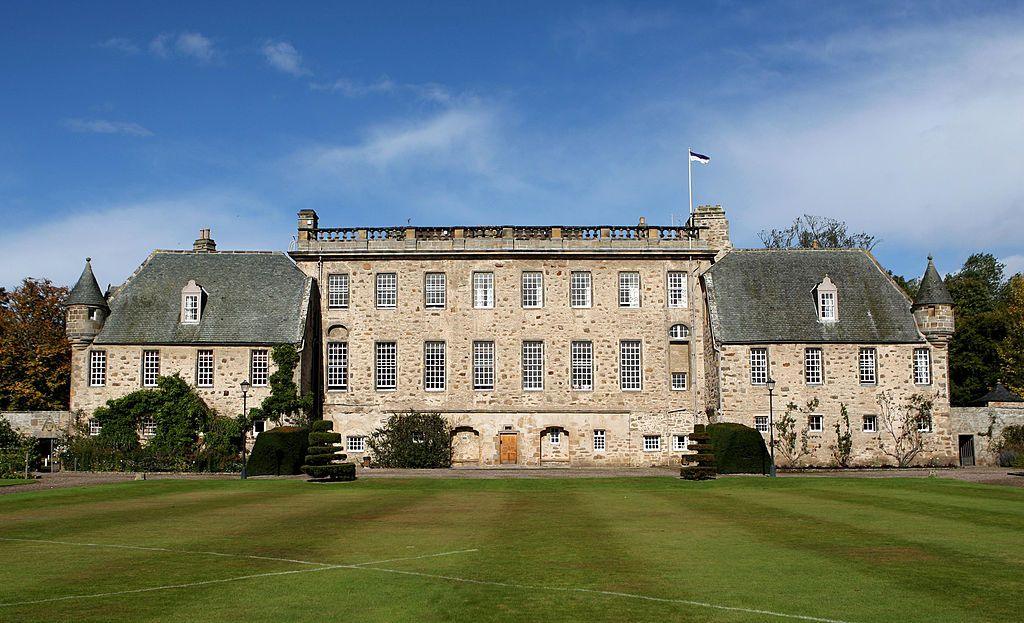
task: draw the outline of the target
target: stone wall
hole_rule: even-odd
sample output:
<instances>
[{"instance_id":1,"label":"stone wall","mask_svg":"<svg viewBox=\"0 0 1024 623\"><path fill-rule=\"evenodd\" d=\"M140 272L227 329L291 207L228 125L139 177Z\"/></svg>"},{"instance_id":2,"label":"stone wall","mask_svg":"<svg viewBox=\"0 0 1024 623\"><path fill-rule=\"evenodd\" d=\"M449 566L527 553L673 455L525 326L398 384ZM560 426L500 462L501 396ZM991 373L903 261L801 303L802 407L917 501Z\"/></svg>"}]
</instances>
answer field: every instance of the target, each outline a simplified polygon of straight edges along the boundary
<instances>
[{"instance_id":1,"label":"stone wall","mask_svg":"<svg viewBox=\"0 0 1024 623\"><path fill-rule=\"evenodd\" d=\"M993 447L1005 427L1012 425L1024 426L1024 403L1014 403L1022 406L1012 407L1007 406L999 407L952 407L950 414L950 428L954 441L959 443L961 436L973 436L975 461L977 465L997 465L997 455Z\"/></svg>"},{"instance_id":2,"label":"stone wall","mask_svg":"<svg viewBox=\"0 0 1024 623\"><path fill-rule=\"evenodd\" d=\"M814 413L823 415L824 424L822 433L810 433L810 453L797 464L822 466L834 464L830 447L837 440L834 426L840 419L841 405L845 405L849 414L853 439L852 463L856 465L894 464L894 460L885 454L884 449L892 447L892 440L884 424L878 399L883 392L890 394L898 405L914 394L922 394L934 400L932 433L925 433L925 450L918 458L917 463L945 465L957 462L949 424L947 356L944 345L928 345L932 350L932 384L920 387L913 383L913 351L922 344L776 344L772 345L722 345L721 352L722 421L735 422L753 427L757 416L769 416L769 398L766 386L751 384L749 358L750 347L768 347L770 374L777 383L774 395L774 413L776 421L785 413L790 401L802 407L815 398L820 402ZM805 347L822 347L824 363L824 382L819 385L807 385L804 379L804 351ZM860 385L858 358L861 346L877 349L877 383L869 386ZM878 432L863 432L863 418L868 415L876 415ZM793 412L799 430L806 426L806 414ZM786 462L779 457L780 465Z\"/></svg>"},{"instance_id":3,"label":"stone wall","mask_svg":"<svg viewBox=\"0 0 1024 623\"><path fill-rule=\"evenodd\" d=\"M520 464L543 463L541 431L554 426L565 429L570 450L560 450L572 464L646 464L675 462L668 450L653 454L642 450L643 433L664 435L662 449L668 448L671 434L691 431L695 414L703 414L705 401L703 313L696 274L708 265L706 261L628 256L603 258L533 257L476 257L453 254L436 258L324 258L323 262L299 261L300 268L318 280L322 293L323 359L328 340L349 342L349 390L324 390L324 414L335 421L335 430L346 436L368 434L393 411L414 410L443 412L454 424L471 427L483 442L479 465L498 462L497 435L507 425L520 436ZM686 391L670 390L668 327L681 322L691 327L689 383ZM618 376L619 340L642 340L643 389L639 391L620 391ZM594 390L574 392L570 385L570 341L592 340L594 353ZM398 390L378 392L374 387L374 344L378 341L396 341L398 350ZM425 391L423 381L423 343L432 339L446 342L447 384L446 391ZM521 341L542 340L545 345L544 390L523 391L521 377ZM472 342L478 340L495 341L495 390L472 389ZM569 307L570 271L583 270L592 272L593 299L591 309ZM474 271L494 272L495 309L473 309L471 277ZM642 291L640 309L618 307L618 272L640 271ZM666 298L666 272L683 270L689 274L689 307L668 309ZM544 283L544 307L525 310L521 304L521 272L542 271ZM396 310L375 308L375 273L393 272L398 274L398 302ZM424 309L424 275L427 271L446 273L447 305L442 309ZM348 309L328 309L327 277L334 272L350 275L350 303ZM599 455L591 451L594 428L608 430L608 451Z\"/></svg>"},{"instance_id":4,"label":"stone wall","mask_svg":"<svg viewBox=\"0 0 1024 623\"><path fill-rule=\"evenodd\" d=\"M58 438L70 430L71 424L71 413L67 411L31 411L27 412L0 412L0 418L6 419L13 429L21 433L40 439L48 438L53 439Z\"/></svg>"}]
</instances>

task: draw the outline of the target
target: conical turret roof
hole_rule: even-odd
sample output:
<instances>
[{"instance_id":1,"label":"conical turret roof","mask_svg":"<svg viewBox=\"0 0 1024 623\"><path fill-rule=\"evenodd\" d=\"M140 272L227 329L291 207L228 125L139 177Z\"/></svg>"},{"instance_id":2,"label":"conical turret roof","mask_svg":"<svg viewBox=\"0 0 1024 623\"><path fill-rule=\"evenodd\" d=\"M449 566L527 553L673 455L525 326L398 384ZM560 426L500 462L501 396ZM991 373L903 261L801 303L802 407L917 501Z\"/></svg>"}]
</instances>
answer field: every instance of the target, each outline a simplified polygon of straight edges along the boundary
<instances>
[{"instance_id":1,"label":"conical turret roof","mask_svg":"<svg viewBox=\"0 0 1024 623\"><path fill-rule=\"evenodd\" d=\"M87 305L97 307L107 308L107 302L100 289L91 267L91 258L86 258L85 266L77 282L70 292L66 304L69 305Z\"/></svg>"},{"instance_id":2,"label":"conical turret roof","mask_svg":"<svg viewBox=\"0 0 1024 623\"><path fill-rule=\"evenodd\" d=\"M914 306L931 305L953 305L953 301L945 284L934 265L933 258L929 255L927 268L921 282L917 296L914 302Z\"/></svg>"}]
</instances>

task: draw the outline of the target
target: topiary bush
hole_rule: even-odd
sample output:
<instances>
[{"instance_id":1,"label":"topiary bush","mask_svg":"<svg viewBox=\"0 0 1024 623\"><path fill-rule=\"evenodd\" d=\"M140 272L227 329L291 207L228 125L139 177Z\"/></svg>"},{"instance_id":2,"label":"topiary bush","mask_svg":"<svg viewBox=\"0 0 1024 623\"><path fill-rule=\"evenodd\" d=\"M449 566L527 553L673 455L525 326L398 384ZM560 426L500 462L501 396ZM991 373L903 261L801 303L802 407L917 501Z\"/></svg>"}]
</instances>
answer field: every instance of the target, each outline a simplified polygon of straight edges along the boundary
<instances>
[{"instance_id":1,"label":"topiary bush","mask_svg":"<svg viewBox=\"0 0 1024 623\"><path fill-rule=\"evenodd\" d=\"M386 424L373 432L368 441L376 463L384 468L449 468L452 462L452 431L446 420L438 413L409 411L401 413L393 413Z\"/></svg>"},{"instance_id":2,"label":"topiary bush","mask_svg":"<svg viewBox=\"0 0 1024 623\"><path fill-rule=\"evenodd\" d=\"M710 437L710 442L714 449L714 458L718 473L726 474L743 473L767 474L770 463L770 457L762 435L754 429L738 423L717 423L707 425L706 430Z\"/></svg>"},{"instance_id":3,"label":"topiary bush","mask_svg":"<svg viewBox=\"0 0 1024 623\"><path fill-rule=\"evenodd\" d=\"M308 437L308 446L306 452L305 463L300 469L315 480L344 481L351 481L356 479L354 464L343 462L348 456L339 452L338 445L341 441L341 434L332 432L333 422L326 420L319 420L312 423Z\"/></svg>"},{"instance_id":4,"label":"topiary bush","mask_svg":"<svg viewBox=\"0 0 1024 623\"><path fill-rule=\"evenodd\" d=\"M293 475L303 473L302 469L308 449L310 430L306 428L287 426L281 426L263 432L258 435L246 466L247 474L251 476L266 475Z\"/></svg>"},{"instance_id":5,"label":"topiary bush","mask_svg":"<svg viewBox=\"0 0 1024 623\"><path fill-rule=\"evenodd\" d=\"M691 442L689 446L689 450L693 450L697 453L682 456L681 478L689 480L699 480L714 479L717 473L714 449L711 443L711 436L706 430L705 425L695 425L693 433L689 437Z\"/></svg>"}]
</instances>

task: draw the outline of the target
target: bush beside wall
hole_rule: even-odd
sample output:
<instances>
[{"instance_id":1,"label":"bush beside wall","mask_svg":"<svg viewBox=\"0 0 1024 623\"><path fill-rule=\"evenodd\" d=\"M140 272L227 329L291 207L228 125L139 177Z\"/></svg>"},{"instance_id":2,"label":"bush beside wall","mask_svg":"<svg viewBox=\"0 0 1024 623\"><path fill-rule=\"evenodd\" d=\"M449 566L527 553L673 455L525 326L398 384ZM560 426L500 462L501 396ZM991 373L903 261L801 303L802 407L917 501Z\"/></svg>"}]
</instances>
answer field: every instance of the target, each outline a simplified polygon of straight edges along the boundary
<instances>
[{"instance_id":1,"label":"bush beside wall","mask_svg":"<svg viewBox=\"0 0 1024 623\"><path fill-rule=\"evenodd\" d=\"M718 423L709 425L705 428L710 436L718 472L723 474L740 473L767 474L770 464L770 457L762 435L754 429L737 423Z\"/></svg>"},{"instance_id":2,"label":"bush beside wall","mask_svg":"<svg viewBox=\"0 0 1024 623\"><path fill-rule=\"evenodd\" d=\"M250 456L246 464L247 474L251 476L266 475L295 475L301 473L309 442L309 429L299 427L283 426L268 430L258 435Z\"/></svg>"}]
</instances>

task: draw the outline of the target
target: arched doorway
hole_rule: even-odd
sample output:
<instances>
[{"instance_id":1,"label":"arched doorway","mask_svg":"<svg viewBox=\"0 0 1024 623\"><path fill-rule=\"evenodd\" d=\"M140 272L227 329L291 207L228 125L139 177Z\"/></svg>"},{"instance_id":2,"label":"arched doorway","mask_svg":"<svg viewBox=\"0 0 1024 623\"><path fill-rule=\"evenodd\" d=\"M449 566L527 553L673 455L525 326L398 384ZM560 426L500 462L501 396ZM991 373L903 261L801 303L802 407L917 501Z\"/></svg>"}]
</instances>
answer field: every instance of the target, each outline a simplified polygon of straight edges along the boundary
<instances>
[{"instance_id":1,"label":"arched doorway","mask_svg":"<svg viewBox=\"0 0 1024 623\"><path fill-rule=\"evenodd\" d=\"M571 453L569 445L570 441L567 429L560 426L548 426L540 431L540 459L541 465L554 466L569 466Z\"/></svg>"},{"instance_id":2,"label":"arched doorway","mask_svg":"<svg viewBox=\"0 0 1024 623\"><path fill-rule=\"evenodd\" d=\"M452 429L452 467L473 467L480 466L482 461L480 435L478 431L468 426L462 426Z\"/></svg>"}]
</instances>

